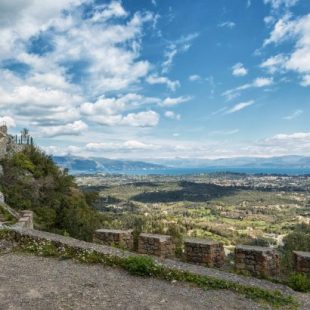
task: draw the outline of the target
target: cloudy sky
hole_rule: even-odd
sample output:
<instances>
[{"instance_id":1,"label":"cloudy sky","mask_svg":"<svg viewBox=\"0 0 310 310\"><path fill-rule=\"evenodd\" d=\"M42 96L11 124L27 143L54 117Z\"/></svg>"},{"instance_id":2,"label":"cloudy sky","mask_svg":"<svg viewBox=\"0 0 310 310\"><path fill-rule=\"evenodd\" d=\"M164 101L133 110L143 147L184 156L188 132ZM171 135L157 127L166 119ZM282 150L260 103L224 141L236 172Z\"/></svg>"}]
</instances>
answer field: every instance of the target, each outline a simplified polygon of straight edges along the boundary
<instances>
[{"instance_id":1,"label":"cloudy sky","mask_svg":"<svg viewBox=\"0 0 310 310\"><path fill-rule=\"evenodd\" d=\"M125 0L121 1L91 0L0 0L0 122L5 121L13 134L25 127L29 128L37 143L49 153L132 159L146 159L184 157L207 158L242 156L268 156L292 154L310 155L310 0Z\"/></svg>"}]
</instances>

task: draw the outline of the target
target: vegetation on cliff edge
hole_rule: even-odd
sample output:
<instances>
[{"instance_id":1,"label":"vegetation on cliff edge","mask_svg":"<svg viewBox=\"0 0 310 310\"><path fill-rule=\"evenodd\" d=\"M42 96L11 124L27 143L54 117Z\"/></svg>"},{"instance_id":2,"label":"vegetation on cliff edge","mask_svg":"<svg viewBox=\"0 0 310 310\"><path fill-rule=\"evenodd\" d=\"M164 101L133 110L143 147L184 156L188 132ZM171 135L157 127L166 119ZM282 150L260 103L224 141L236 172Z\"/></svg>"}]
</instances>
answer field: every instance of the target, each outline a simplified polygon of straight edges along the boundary
<instances>
[{"instance_id":1,"label":"vegetation on cliff edge","mask_svg":"<svg viewBox=\"0 0 310 310\"><path fill-rule=\"evenodd\" d=\"M23 151L2 160L3 174L0 179L1 188L6 198L6 202L12 207L17 210L29 209L34 211L37 228L57 233L66 234L80 239L91 240L93 231L100 226L100 218L95 210L90 206L92 202L96 197L93 193L88 194L81 191L74 182L74 178L68 174L68 170L62 170L54 164L52 158L34 146L28 146Z\"/></svg>"}]
</instances>

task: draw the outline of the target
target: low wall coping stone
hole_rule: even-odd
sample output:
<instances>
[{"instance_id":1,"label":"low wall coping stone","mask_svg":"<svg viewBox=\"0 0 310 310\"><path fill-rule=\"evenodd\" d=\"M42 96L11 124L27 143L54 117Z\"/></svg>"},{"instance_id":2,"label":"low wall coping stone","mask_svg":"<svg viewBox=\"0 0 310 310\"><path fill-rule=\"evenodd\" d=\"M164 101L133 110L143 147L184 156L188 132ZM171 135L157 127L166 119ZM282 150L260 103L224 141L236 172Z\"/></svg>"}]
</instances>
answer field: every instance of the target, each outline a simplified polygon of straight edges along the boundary
<instances>
[{"instance_id":1,"label":"low wall coping stone","mask_svg":"<svg viewBox=\"0 0 310 310\"><path fill-rule=\"evenodd\" d=\"M252 251L259 252L264 252L275 251L275 249L273 248L257 246L242 245L238 245L235 247L237 251L238 250Z\"/></svg>"},{"instance_id":2,"label":"low wall coping stone","mask_svg":"<svg viewBox=\"0 0 310 310\"><path fill-rule=\"evenodd\" d=\"M293 253L299 256L306 258L310 258L310 252L298 251L293 251Z\"/></svg>"},{"instance_id":3,"label":"low wall coping stone","mask_svg":"<svg viewBox=\"0 0 310 310\"><path fill-rule=\"evenodd\" d=\"M184 243L202 244L207 245L215 245L220 244L222 243L211 240L206 239L192 238L185 238L184 241Z\"/></svg>"},{"instance_id":4,"label":"low wall coping stone","mask_svg":"<svg viewBox=\"0 0 310 310\"><path fill-rule=\"evenodd\" d=\"M116 234L131 233L134 231L132 230L125 230L109 229L99 229L94 232L99 233L111 233Z\"/></svg>"},{"instance_id":5,"label":"low wall coping stone","mask_svg":"<svg viewBox=\"0 0 310 310\"><path fill-rule=\"evenodd\" d=\"M171 239L171 236L169 235L154 234L142 233L141 232L140 237L145 238L151 238L158 239L162 242L167 241Z\"/></svg>"}]
</instances>

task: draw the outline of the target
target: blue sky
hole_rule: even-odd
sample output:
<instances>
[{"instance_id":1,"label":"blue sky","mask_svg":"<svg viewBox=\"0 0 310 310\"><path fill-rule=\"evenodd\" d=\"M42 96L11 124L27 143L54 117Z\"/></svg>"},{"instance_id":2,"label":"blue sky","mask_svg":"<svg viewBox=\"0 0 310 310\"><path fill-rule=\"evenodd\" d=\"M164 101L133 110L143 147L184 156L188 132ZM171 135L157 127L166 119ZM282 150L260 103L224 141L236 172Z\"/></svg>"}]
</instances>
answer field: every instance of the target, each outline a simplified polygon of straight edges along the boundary
<instances>
[{"instance_id":1,"label":"blue sky","mask_svg":"<svg viewBox=\"0 0 310 310\"><path fill-rule=\"evenodd\" d=\"M0 0L0 120L8 124L12 133L17 133L24 127L29 128L38 144L49 153L58 155L71 154L75 155L133 159L186 158L210 158L244 156L270 156L295 154L310 155L310 0L136 0L111 1L95 0L20 0L10 1Z\"/></svg>"}]
</instances>

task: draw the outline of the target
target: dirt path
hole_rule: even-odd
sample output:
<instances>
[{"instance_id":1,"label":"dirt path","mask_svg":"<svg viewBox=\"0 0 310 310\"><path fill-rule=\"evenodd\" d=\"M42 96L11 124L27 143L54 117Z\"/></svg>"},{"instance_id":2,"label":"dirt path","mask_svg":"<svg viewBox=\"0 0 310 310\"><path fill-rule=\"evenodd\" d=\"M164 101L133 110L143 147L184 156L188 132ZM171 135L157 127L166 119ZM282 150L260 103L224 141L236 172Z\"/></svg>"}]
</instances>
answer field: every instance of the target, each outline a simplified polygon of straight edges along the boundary
<instances>
[{"instance_id":1,"label":"dirt path","mask_svg":"<svg viewBox=\"0 0 310 310\"><path fill-rule=\"evenodd\" d=\"M160 309L171 309L175 310L186 309L224 309L267 309L232 292L220 290L214 291L204 291L186 284L176 283L171 283L155 279L130 276L124 271L98 265L86 265L78 264L70 260L58 260L50 258L44 258L19 254L8 254L0 256L0 310L16 310L89 309L107 309L111 310L118 309L130 310L145 309L155 310Z\"/></svg>"}]
</instances>

